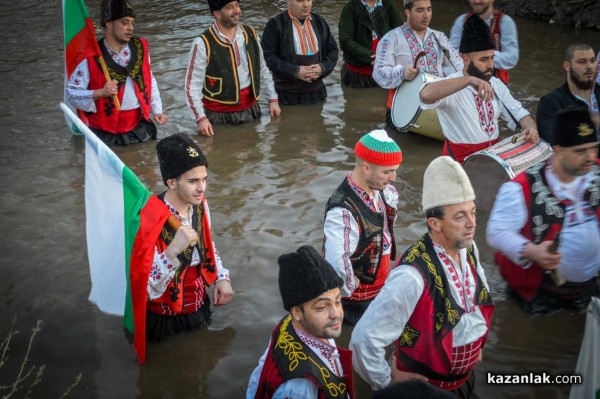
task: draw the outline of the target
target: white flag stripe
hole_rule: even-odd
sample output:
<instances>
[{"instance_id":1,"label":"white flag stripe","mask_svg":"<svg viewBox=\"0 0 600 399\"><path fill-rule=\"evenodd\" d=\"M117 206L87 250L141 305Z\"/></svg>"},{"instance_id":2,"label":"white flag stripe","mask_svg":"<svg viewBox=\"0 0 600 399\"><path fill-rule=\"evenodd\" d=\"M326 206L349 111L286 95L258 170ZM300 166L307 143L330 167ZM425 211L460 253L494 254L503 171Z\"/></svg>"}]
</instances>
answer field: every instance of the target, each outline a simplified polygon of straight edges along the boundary
<instances>
[{"instance_id":1,"label":"white flag stripe","mask_svg":"<svg viewBox=\"0 0 600 399\"><path fill-rule=\"evenodd\" d=\"M73 121L77 127L85 136L86 141L85 160L85 192L86 230L88 254L92 287L89 299L92 303L96 304L101 311L112 314L123 316L125 308L125 297L127 290L127 281L125 259L124 199L122 175L125 164L62 102L61 108L69 120Z\"/></svg>"}]
</instances>

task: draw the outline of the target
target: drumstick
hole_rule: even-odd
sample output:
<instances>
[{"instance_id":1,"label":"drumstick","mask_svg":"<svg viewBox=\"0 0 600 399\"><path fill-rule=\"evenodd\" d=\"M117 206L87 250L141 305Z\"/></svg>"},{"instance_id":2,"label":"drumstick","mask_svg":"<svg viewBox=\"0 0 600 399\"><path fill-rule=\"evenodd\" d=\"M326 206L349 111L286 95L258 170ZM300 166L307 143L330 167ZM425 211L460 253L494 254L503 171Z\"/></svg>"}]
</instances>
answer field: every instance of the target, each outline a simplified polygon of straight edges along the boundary
<instances>
[{"instance_id":1,"label":"drumstick","mask_svg":"<svg viewBox=\"0 0 600 399\"><path fill-rule=\"evenodd\" d=\"M417 54L417 55L414 62L414 68L417 68L418 61L424 56L426 56L426 52L424 51L422 51Z\"/></svg>"},{"instance_id":2,"label":"drumstick","mask_svg":"<svg viewBox=\"0 0 600 399\"><path fill-rule=\"evenodd\" d=\"M517 134L513 136L512 135L511 141L513 144L516 143L521 140L526 140L526 136L522 136L521 134Z\"/></svg>"}]
</instances>

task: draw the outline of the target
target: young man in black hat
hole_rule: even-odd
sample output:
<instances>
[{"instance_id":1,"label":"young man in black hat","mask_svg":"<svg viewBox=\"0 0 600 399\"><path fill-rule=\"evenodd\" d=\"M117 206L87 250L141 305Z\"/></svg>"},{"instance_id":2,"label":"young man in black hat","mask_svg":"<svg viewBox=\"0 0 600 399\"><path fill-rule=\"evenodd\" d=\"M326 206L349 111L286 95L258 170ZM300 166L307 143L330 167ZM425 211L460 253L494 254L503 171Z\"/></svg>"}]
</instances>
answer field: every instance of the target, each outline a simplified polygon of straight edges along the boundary
<instances>
[{"instance_id":1,"label":"young man in black hat","mask_svg":"<svg viewBox=\"0 0 600 399\"><path fill-rule=\"evenodd\" d=\"M185 83L186 102L193 112L199 134L206 136L214 135L213 124L236 124L250 122L260 117L261 113L258 101L260 95L264 94L269 104L269 113L271 117L278 117L281 113L271 74L265 63L257 32L251 26L240 24L241 9L238 0L208 0L209 9L216 22L194 40L190 51Z\"/></svg>"},{"instance_id":2,"label":"young man in black hat","mask_svg":"<svg viewBox=\"0 0 600 399\"><path fill-rule=\"evenodd\" d=\"M502 276L507 282L513 296L525 311L534 313L547 311L562 307L584 309L591 297L600 295L600 278L600 167L597 160L599 144L588 108L583 106L565 108L556 115L553 142L554 153L550 159L527 170L501 186L487 225L487 240L489 245L497 251L495 258Z\"/></svg>"},{"instance_id":3,"label":"young man in black hat","mask_svg":"<svg viewBox=\"0 0 600 399\"><path fill-rule=\"evenodd\" d=\"M472 14L465 23L459 51L464 61L464 69L446 78L425 84L420 92L421 108L426 109L436 109L446 139L443 154L451 156L460 163L469 155L493 145L499 141L499 128L498 121L500 117L508 123L509 128L514 130L516 126L513 117L521 126L523 135L531 142L539 140L536 123L518 101L514 99L502 81L494 76L494 43L488 26L478 15Z\"/></svg>"},{"instance_id":4,"label":"young man in black hat","mask_svg":"<svg viewBox=\"0 0 600 399\"><path fill-rule=\"evenodd\" d=\"M340 336L342 329L343 312L340 289L343 282L328 262L312 246L302 246L295 252L282 255L277 259L280 267L279 278L279 287L285 310L290 312L283 318L274 330L267 348L250 378L246 396L247 399L278 398L301 398L306 399L329 398L349 399L353 397L351 352L336 347L334 339Z\"/></svg>"},{"instance_id":5,"label":"young man in black hat","mask_svg":"<svg viewBox=\"0 0 600 399\"><path fill-rule=\"evenodd\" d=\"M133 36L134 22L136 14L128 0L103 0L101 4L101 23L106 34L98 43L109 74L114 78L108 82L97 57L91 57L81 62L72 74L67 86L67 98L98 137L108 145L127 145L156 138L156 127L150 119L151 114L159 125L165 124L168 119L164 113L157 84L151 71L148 45L146 39ZM114 98L118 99L119 110Z\"/></svg>"},{"instance_id":6,"label":"young man in black hat","mask_svg":"<svg viewBox=\"0 0 600 399\"><path fill-rule=\"evenodd\" d=\"M570 106L577 105L587 106L597 121L599 117L600 85L595 83L595 77L597 73L597 56L591 46L581 43L569 45L565 52L565 57L562 66L566 74L566 82L551 92L541 97L538 106L536 119L538 123L540 137L552 145L553 131L556 115L558 111Z\"/></svg>"},{"instance_id":7,"label":"young man in black hat","mask_svg":"<svg viewBox=\"0 0 600 399\"><path fill-rule=\"evenodd\" d=\"M214 285L213 296L213 305L218 306L230 303L233 293L229 278L229 272L223 266L211 236L209 208L204 194L206 189L208 161L198 146L186 134L174 134L159 141L156 147L162 178L168 189L158 196L165 204L181 225L177 230L169 223L165 224L157 243L147 289L146 335L148 340L158 341L185 330L192 330L208 323L211 315L209 298L207 292L209 286Z\"/></svg>"}]
</instances>

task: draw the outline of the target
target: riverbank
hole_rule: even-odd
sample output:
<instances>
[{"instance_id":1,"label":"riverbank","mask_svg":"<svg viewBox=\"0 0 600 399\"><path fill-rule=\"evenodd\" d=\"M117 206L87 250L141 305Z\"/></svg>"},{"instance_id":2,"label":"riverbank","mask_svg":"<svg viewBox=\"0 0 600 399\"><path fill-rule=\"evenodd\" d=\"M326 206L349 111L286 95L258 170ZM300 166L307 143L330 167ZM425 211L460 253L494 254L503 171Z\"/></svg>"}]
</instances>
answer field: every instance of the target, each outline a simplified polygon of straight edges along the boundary
<instances>
[{"instance_id":1,"label":"riverbank","mask_svg":"<svg viewBox=\"0 0 600 399\"><path fill-rule=\"evenodd\" d=\"M566 25L573 26L577 28L587 28L596 30L600 30L600 1L596 0L498 0L496 5L510 15L545 20L552 24Z\"/></svg>"}]
</instances>

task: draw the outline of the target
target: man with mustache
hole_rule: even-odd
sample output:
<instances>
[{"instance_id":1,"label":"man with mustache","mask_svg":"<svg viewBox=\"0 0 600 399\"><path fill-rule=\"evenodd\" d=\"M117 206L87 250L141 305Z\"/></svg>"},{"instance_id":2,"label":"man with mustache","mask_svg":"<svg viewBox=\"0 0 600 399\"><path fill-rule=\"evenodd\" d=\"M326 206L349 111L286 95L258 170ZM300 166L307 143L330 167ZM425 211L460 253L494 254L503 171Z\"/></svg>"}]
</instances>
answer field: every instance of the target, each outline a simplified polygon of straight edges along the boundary
<instances>
[{"instance_id":1,"label":"man with mustache","mask_svg":"<svg viewBox=\"0 0 600 399\"><path fill-rule=\"evenodd\" d=\"M250 378L246 394L246 399L274 399L297 398L310 399L325 398L351 399L353 395L352 368L350 351L336 347L334 339L341 335L342 329L343 312L340 289L342 281L330 265L312 246L304 245L294 252L281 255L278 259L279 267L279 287L284 307L288 312L274 330L267 348Z\"/></svg>"},{"instance_id":2,"label":"man with mustache","mask_svg":"<svg viewBox=\"0 0 600 399\"><path fill-rule=\"evenodd\" d=\"M185 83L186 102L193 112L199 134L205 136L214 136L214 124L239 124L253 121L261 116L261 110L258 101L261 94L267 99L270 117L278 117L281 113L271 74L265 63L257 34L252 26L240 24L241 9L238 0L208 0L209 11L216 21L194 40L190 51Z\"/></svg>"},{"instance_id":3,"label":"man with mustache","mask_svg":"<svg viewBox=\"0 0 600 399\"><path fill-rule=\"evenodd\" d=\"M397 215L398 193L392 184L396 178L397 170L402 162L402 151L394 140L388 136L385 130L375 130L362 136L354 147L355 161L354 169L349 172L327 202L324 223L324 241L323 250L325 259L330 263L344 282L341 288L346 323L354 326L381 289L389 273L391 261L395 259L396 250L393 226Z\"/></svg>"},{"instance_id":4,"label":"man with mustache","mask_svg":"<svg viewBox=\"0 0 600 399\"><path fill-rule=\"evenodd\" d=\"M557 111L573 105L587 106L595 119L599 117L600 86L595 81L597 70L597 60L592 47L586 44L571 44L565 51L565 59L562 65L566 73L566 83L541 97L538 106L536 119L538 124L540 137L552 144L553 130Z\"/></svg>"},{"instance_id":5,"label":"man with mustache","mask_svg":"<svg viewBox=\"0 0 600 399\"><path fill-rule=\"evenodd\" d=\"M581 309L586 307L592 297L600 294L600 189L600 167L597 160L599 144L587 106L572 106L557 113L552 138L554 153L550 159L527 170L501 186L488 222L487 233L487 243L497 251L495 258L503 278L507 281L511 294L525 311L533 313L550 311L559 308Z\"/></svg>"},{"instance_id":6,"label":"man with mustache","mask_svg":"<svg viewBox=\"0 0 600 399\"><path fill-rule=\"evenodd\" d=\"M284 105L312 104L324 101L327 96L327 92L323 79L332 73L338 59L338 48L334 37L325 19L312 11L312 0L286 0L287 6L286 10L270 19L265 26L261 42L267 64L273 75L276 89L280 103Z\"/></svg>"},{"instance_id":7,"label":"man with mustache","mask_svg":"<svg viewBox=\"0 0 600 399\"><path fill-rule=\"evenodd\" d=\"M90 57L81 62L76 68L69 79L66 90L66 99L76 108L82 120L86 121L92 131L107 145L127 145L156 139L157 131L155 124L150 120L151 114L159 125L165 124L169 118L164 114L159 90L151 70L148 42L144 39L133 36L136 13L130 3L125 0L103 0L100 9L100 24L104 29L105 35L98 43L108 73L112 78L108 80L103 70L99 57Z\"/></svg>"},{"instance_id":8,"label":"man with mustache","mask_svg":"<svg viewBox=\"0 0 600 399\"><path fill-rule=\"evenodd\" d=\"M536 124L529 112L522 107L521 103L513 98L505 84L499 79L493 76L494 66L494 45L488 25L477 14L472 14L465 23L460 46L460 51L464 64L464 69L444 79L425 84L420 92L421 108L426 109L437 109L438 115L446 140L444 146L443 154L451 156L461 164L467 156L493 145L499 141L499 128L498 121L500 117L508 123L509 128L514 130L518 121L523 132L522 134L530 143L539 140Z\"/></svg>"},{"instance_id":9,"label":"man with mustache","mask_svg":"<svg viewBox=\"0 0 600 399\"><path fill-rule=\"evenodd\" d=\"M443 77L459 71L463 68L463 62L457 52L450 44L448 39L444 33L429 28L432 16L431 0L404 0L404 13L406 17L406 23L387 33L378 44L373 72L373 79L383 88L389 89L386 117L387 125L395 129L391 117L391 108L396 89L404 82L417 78L421 70L433 75ZM426 54L417 59L418 55L423 52Z\"/></svg>"},{"instance_id":10,"label":"man with mustache","mask_svg":"<svg viewBox=\"0 0 600 399\"><path fill-rule=\"evenodd\" d=\"M353 330L350 343L355 370L375 391L396 382L416 379L428 382L446 391L451 391L461 398L472 398L475 375L472 368L482 360L482 349L487 339L494 307L474 239L476 224L475 194L467 175L459 163L446 156L441 156L432 161L424 173L422 205L426 217L427 232L402 255L398 265L391 272L382 289ZM386 360L386 347L394 341L395 347L391 367Z\"/></svg>"},{"instance_id":11,"label":"man with mustache","mask_svg":"<svg viewBox=\"0 0 600 399\"><path fill-rule=\"evenodd\" d=\"M467 18L473 13L478 15L486 22L490 29L495 46L494 50L494 75L506 84L509 80L508 70L513 68L517 65L519 58L519 48L517 28L513 19L509 16L498 10L494 10L494 0L468 0L473 12L460 15L453 24L450 35L450 43L457 49L459 48L462 36L463 26Z\"/></svg>"}]
</instances>

